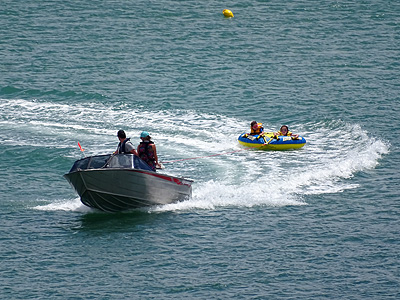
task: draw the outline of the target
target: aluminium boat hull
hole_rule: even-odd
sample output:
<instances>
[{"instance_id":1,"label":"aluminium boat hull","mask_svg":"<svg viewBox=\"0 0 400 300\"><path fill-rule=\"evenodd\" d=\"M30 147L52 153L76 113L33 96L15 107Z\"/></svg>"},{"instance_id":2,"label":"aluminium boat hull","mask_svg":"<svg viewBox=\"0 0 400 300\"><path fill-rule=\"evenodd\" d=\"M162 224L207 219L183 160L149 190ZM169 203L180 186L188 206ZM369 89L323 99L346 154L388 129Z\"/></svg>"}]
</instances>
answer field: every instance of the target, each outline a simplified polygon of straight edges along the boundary
<instances>
[{"instance_id":1,"label":"aluminium boat hull","mask_svg":"<svg viewBox=\"0 0 400 300\"><path fill-rule=\"evenodd\" d=\"M191 188L192 180L167 175L144 169L147 165L132 155L105 155L89 157L76 161L70 172L64 175L67 180L75 190L80 197L83 204L90 207L109 212L115 212L156 205L163 205L185 200L191 198L192 186Z\"/></svg>"},{"instance_id":2,"label":"aluminium boat hull","mask_svg":"<svg viewBox=\"0 0 400 300\"><path fill-rule=\"evenodd\" d=\"M88 169L65 174L64 176L74 188L80 197L83 204L87 206L105 211L115 212L155 205L162 205L181 201L191 197L191 181L171 176L160 174L154 172L134 169L129 170L119 169Z\"/></svg>"}]
</instances>

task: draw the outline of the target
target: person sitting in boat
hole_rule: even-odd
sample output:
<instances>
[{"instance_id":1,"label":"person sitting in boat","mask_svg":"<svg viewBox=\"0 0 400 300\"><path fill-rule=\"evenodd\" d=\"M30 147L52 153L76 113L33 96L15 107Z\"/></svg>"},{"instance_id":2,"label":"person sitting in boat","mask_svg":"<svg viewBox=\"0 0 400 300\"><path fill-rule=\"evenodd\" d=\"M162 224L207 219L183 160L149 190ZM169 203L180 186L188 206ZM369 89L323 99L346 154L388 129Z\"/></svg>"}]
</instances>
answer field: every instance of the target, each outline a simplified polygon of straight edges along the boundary
<instances>
[{"instance_id":1,"label":"person sitting in boat","mask_svg":"<svg viewBox=\"0 0 400 300\"><path fill-rule=\"evenodd\" d=\"M120 142L119 143L117 149L114 153L114 154L118 154L127 153L125 154L131 153L137 156L138 156L138 154L133 145L130 141L130 138L127 138L125 133L124 130L120 130L117 132L117 136Z\"/></svg>"},{"instance_id":2,"label":"person sitting in boat","mask_svg":"<svg viewBox=\"0 0 400 300\"><path fill-rule=\"evenodd\" d=\"M250 133L250 135L262 135L264 132L264 127L263 129L262 123L257 123L256 121L252 121L251 123L250 130L251 128Z\"/></svg>"},{"instance_id":3,"label":"person sitting in boat","mask_svg":"<svg viewBox=\"0 0 400 300\"><path fill-rule=\"evenodd\" d=\"M159 168L160 166L158 160L156 149L156 147L149 134L147 131L143 131L140 136L140 137L142 141L138 146L137 151L140 158L144 161L151 167L154 172L158 166Z\"/></svg>"},{"instance_id":4,"label":"person sitting in boat","mask_svg":"<svg viewBox=\"0 0 400 300\"><path fill-rule=\"evenodd\" d=\"M293 134L293 133L289 131L289 129L287 125L282 125L279 131L274 133L274 138L277 138L279 136L290 136L294 139L296 139L300 136L297 134Z\"/></svg>"}]
</instances>

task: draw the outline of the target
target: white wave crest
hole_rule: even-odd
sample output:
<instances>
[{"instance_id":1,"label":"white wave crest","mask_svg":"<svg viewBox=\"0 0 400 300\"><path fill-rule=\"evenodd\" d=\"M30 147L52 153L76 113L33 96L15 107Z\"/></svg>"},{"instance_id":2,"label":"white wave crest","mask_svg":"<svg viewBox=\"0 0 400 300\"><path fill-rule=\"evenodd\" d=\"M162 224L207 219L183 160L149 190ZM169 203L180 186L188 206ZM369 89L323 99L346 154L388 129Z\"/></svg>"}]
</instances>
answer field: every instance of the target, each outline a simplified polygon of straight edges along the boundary
<instances>
[{"instance_id":1,"label":"white wave crest","mask_svg":"<svg viewBox=\"0 0 400 300\"><path fill-rule=\"evenodd\" d=\"M305 124L291 124L291 130L305 137L308 142L304 148L294 151L269 152L244 149L237 143L237 136L248 129L250 120L244 120L217 114L183 110L149 111L125 105L108 106L96 103L76 104L42 103L38 101L16 100L1 100L2 115L0 143L5 145L18 143L22 146L39 147L56 147L66 150L65 157L71 157L71 151L78 159L81 154L77 146L78 140L86 150L86 155L108 153L114 150L117 144L116 133L118 129L124 129L132 139L133 144L139 143L139 135L142 130L148 130L156 143L160 160L167 162L165 173L187 177L194 179L193 199L153 209L158 210L213 209L217 207L232 206L252 207L257 205L278 206L305 204L306 196L312 194L337 193L345 190L358 188L358 184L351 180L357 173L375 168L382 156L389 152L389 143L372 136L357 124L350 124L339 120L321 121ZM47 204L44 209L76 210L76 202ZM270 125L263 123L267 131L277 130ZM25 137L15 141L14 135Z\"/></svg>"}]
</instances>

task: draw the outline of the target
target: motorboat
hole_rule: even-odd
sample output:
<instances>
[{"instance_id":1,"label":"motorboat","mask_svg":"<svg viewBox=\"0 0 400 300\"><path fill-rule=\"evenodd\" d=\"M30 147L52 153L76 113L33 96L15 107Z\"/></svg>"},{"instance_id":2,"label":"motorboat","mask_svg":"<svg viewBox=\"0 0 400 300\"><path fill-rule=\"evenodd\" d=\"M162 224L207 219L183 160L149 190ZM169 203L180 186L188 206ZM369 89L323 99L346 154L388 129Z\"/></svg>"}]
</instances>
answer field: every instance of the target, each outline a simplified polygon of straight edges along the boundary
<instances>
[{"instance_id":1,"label":"motorboat","mask_svg":"<svg viewBox=\"0 0 400 300\"><path fill-rule=\"evenodd\" d=\"M288 150L297 149L302 147L307 143L304 137L299 136L295 138L291 136L275 136L273 132L267 132L261 135L250 135L249 133L245 133L241 134L238 138L238 142L243 146L255 148L261 150Z\"/></svg>"},{"instance_id":2,"label":"motorboat","mask_svg":"<svg viewBox=\"0 0 400 300\"><path fill-rule=\"evenodd\" d=\"M185 200L191 198L192 188L192 180L159 173L154 171L142 160L138 156L131 154L108 154L87 157L77 160L73 165L70 171L64 176L80 197L82 203L86 206L109 212L115 212L157 205L163 205Z\"/></svg>"}]
</instances>

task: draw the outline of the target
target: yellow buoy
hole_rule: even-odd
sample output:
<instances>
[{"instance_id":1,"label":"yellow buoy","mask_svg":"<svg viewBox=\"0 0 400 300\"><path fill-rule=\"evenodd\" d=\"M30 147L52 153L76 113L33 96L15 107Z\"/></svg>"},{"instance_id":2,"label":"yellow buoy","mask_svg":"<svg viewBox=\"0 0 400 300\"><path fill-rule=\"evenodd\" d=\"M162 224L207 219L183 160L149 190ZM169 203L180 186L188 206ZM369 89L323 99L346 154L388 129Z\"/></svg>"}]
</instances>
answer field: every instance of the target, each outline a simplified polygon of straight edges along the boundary
<instances>
[{"instance_id":1,"label":"yellow buoy","mask_svg":"<svg viewBox=\"0 0 400 300\"><path fill-rule=\"evenodd\" d=\"M223 15L228 18L230 18L234 17L234 16L231 10L227 9L224 9L223 11Z\"/></svg>"}]
</instances>

